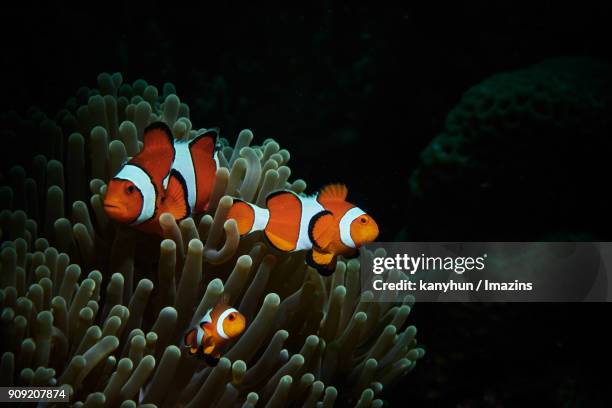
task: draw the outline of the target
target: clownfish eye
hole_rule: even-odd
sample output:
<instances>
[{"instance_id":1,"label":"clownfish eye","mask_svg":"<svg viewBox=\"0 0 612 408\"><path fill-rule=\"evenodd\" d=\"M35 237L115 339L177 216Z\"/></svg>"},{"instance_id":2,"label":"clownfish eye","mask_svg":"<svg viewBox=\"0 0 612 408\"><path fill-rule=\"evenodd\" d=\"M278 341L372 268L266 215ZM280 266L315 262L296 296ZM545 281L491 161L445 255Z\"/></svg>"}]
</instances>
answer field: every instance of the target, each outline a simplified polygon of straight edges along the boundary
<instances>
[{"instance_id":1,"label":"clownfish eye","mask_svg":"<svg viewBox=\"0 0 612 408\"><path fill-rule=\"evenodd\" d=\"M236 318L236 313L230 313L228 316L228 320L230 321L234 321Z\"/></svg>"},{"instance_id":2,"label":"clownfish eye","mask_svg":"<svg viewBox=\"0 0 612 408\"><path fill-rule=\"evenodd\" d=\"M127 192L128 194L132 194L134 192L135 188L133 185L129 185L127 188Z\"/></svg>"},{"instance_id":3,"label":"clownfish eye","mask_svg":"<svg viewBox=\"0 0 612 408\"><path fill-rule=\"evenodd\" d=\"M367 217L363 216L361 218L360 216L359 222L362 224L366 224L368 221Z\"/></svg>"}]
</instances>

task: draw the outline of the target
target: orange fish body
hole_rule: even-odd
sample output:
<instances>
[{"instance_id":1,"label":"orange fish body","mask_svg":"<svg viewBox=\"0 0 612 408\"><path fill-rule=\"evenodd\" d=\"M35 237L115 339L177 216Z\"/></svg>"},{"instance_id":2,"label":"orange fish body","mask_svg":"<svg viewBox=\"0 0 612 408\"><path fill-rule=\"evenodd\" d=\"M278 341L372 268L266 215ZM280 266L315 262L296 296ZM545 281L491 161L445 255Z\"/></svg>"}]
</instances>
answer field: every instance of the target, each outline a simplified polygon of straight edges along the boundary
<instances>
[{"instance_id":1,"label":"orange fish body","mask_svg":"<svg viewBox=\"0 0 612 408\"><path fill-rule=\"evenodd\" d=\"M359 247L376 239L379 232L376 222L360 208L346 201L348 191L345 185L332 184L325 187L315 196L300 196L290 191L280 191L270 194L266 199L267 209L260 208L250 203L236 200L229 213L228 218L236 219L241 236L252 232L262 230L269 241L275 248L287 252L307 250L307 263L326 275L332 273L335 268L337 255L349 257L355 256Z\"/></svg>"},{"instance_id":2,"label":"orange fish body","mask_svg":"<svg viewBox=\"0 0 612 408\"><path fill-rule=\"evenodd\" d=\"M205 211L208 205L218 166L218 160L216 156L216 142L217 134L215 130L208 131L189 141L178 141L174 139L168 126L162 122L156 122L146 127L143 138L143 150L125 164L119 172L109 181L104 201L104 208L109 217L118 222L130 225L145 232L163 235L159 223L159 216L165 212L169 212L178 220L182 220L191 214Z\"/></svg>"},{"instance_id":3,"label":"orange fish body","mask_svg":"<svg viewBox=\"0 0 612 408\"><path fill-rule=\"evenodd\" d=\"M209 356L215 359L219 359L222 350L226 343L240 335L244 331L246 324L246 320L244 316L234 308L228 306L223 302L213 308L209 309L196 328L190 329L186 334L184 340L185 344L188 348L188 353L192 355L200 355L204 357Z\"/></svg>"}]
</instances>

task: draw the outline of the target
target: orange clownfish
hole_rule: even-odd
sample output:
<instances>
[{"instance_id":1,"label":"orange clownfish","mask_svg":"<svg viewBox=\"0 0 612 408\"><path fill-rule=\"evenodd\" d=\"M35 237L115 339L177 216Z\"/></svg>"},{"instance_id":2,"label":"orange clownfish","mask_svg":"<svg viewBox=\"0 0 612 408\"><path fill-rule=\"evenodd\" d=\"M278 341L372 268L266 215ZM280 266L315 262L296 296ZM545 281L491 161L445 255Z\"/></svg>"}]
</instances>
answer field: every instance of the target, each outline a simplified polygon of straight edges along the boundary
<instances>
[{"instance_id":1,"label":"orange clownfish","mask_svg":"<svg viewBox=\"0 0 612 408\"><path fill-rule=\"evenodd\" d=\"M146 232L162 234L158 219L162 213L169 212L178 220L184 219L192 213L203 212L207 208L219 163L217 155L217 130L209 130L191 140L185 141L175 140L168 126L162 122L155 122L147 127L143 133L143 150L127 162L109 182L104 200L104 209L110 218L121 223L125 223Z\"/></svg>"},{"instance_id":2,"label":"orange clownfish","mask_svg":"<svg viewBox=\"0 0 612 408\"><path fill-rule=\"evenodd\" d=\"M260 208L248 202L235 200L228 217L236 220L241 235L263 230L266 237L275 248L287 252L307 250L306 262L324 275L330 275L335 269L337 255L349 257L355 256L359 247L375 240L379 232L378 226L372 217L356 206L346 201L348 191L346 186L341 184L330 184L313 196L300 196L290 191L280 191L271 193L266 199L267 209Z\"/></svg>"},{"instance_id":3,"label":"orange clownfish","mask_svg":"<svg viewBox=\"0 0 612 408\"><path fill-rule=\"evenodd\" d=\"M184 342L188 349L189 355L196 355L212 361L220 359L221 350L226 343L240 335L244 331L246 324L246 320L244 316L234 308L227 305L225 301L221 301L217 306L208 310L196 328L189 329L184 338Z\"/></svg>"}]
</instances>

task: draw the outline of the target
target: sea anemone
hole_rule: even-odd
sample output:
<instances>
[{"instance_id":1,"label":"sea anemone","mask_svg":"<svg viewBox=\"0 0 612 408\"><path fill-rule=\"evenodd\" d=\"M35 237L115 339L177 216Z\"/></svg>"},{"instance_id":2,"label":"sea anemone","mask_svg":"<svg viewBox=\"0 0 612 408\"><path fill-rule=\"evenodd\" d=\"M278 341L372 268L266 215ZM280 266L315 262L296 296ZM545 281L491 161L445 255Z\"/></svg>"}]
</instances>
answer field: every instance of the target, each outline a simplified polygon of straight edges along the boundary
<instances>
[{"instance_id":1,"label":"sea anemone","mask_svg":"<svg viewBox=\"0 0 612 408\"><path fill-rule=\"evenodd\" d=\"M281 254L268 246L261 235L255 234L240 239L235 221L226 218L234 196L264 206L267 193L286 188L301 194L307 187L303 180L290 181L289 153L271 138L252 146L253 132L243 129L233 147L223 140L221 167L217 174L209 213L177 222L169 213L161 215L162 239L109 221L101 205L107 181L128 158L140 152L143 129L153 121L161 120L169 125L177 139L194 137L199 131L192 127L188 106L180 102L171 83L164 85L161 96L156 88L139 79L131 85L123 83L121 74L100 74L97 89L82 88L53 121L34 110L39 137L31 142L37 153L28 172L22 167L13 166L0 193L0 295L2 338L1 386L59 385L65 388L75 406L282 406L298 404L309 406L356 405L362 407L382 405L381 393L413 368L425 352L416 344L416 328L405 324L414 302L408 297L397 303L375 302L371 291L361 291L359 260L339 261L334 274L326 279L305 264L303 253ZM248 321L245 333L225 349L217 365L209 366L185 352L182 342L185 331L223 297L242 312Z\"/></svg>"}]
</instances>

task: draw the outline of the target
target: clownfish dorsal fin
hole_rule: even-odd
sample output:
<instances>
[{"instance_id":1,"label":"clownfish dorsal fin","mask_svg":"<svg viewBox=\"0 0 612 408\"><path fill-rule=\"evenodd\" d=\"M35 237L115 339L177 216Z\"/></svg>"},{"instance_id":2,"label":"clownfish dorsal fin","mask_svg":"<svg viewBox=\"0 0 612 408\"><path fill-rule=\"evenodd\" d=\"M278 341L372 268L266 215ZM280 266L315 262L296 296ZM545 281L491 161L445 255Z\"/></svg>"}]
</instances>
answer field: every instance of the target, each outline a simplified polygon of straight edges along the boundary
<instances>
[{"instance_id":1,"label":"clownfish dorsal fin","mask_svg":"<svg viewBox=\"0 0 612 408\"><path fill-rule=\"evenodd\" d=\"M154 122L145 128L143 136L143 148L139 154L134 157L131 161L147 171L155 183L159 184L169 173L173 162L175 158L174 140L171 132L168 126L162 122Z\"/></svg>"},{"instance_id":2,"label":"clownfish dorsal fin","mask_svg":"<svg viewBox=\"0 0 612 408\"><path fill-rule=\"evenodd\" d=\"M163 203L163 211L171 213L176 220L181 220L187 217L190 212L188 201L188 196L186 182L180 173L173 169L170 173L165 197Z\"/></svg>"},{"instance_id":3,"label":"clownfish dorsal fin","mask_svg":"<svg viewBox=\"0 0 612 408\"><path fill-rule=\"evenodd\" d=\"M336 255L332 253L323 252L314 248L307 252L306 259L307 264L312 267L316 269L321 275L328 276L332 274L336 267Z\"/></svg>"},{"instance_id":4,"label":"clownfish dorsal fin","mask_svg":"<svg viewBox=\"0 0 612 408\"><path fill-rule=\"evenodd\" d=\"M320 202L331 201L345 201L347 197L348 193L348 189L345 184L337 183L333 183L325 186L321 189L318 195L318 199Z\"/></svg>"},{"instance_id":5,"label":"clownfish dorsal fin","mask_svg":"<svg viewBox=\"0 0 612 408\"><path fill-rule=\"evenodd\" d=\"M321 248L326 248L332 242L334 235L334 227L336 224L333 214L329 211L325 210L314 215L310 221L308 230L309 238L316 247Z\"/></svg>"}]
</instances>

